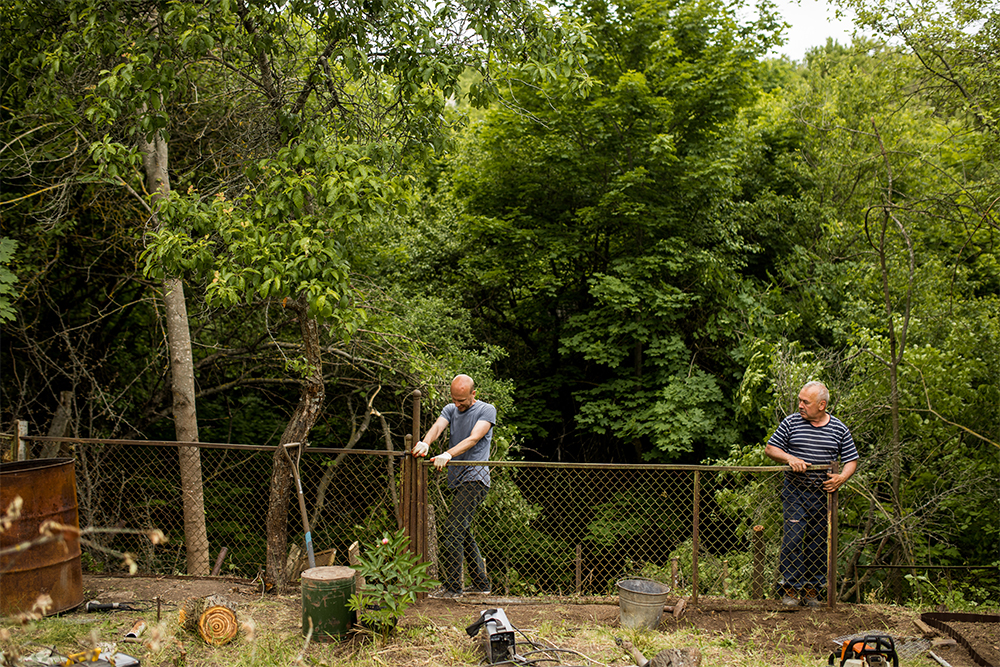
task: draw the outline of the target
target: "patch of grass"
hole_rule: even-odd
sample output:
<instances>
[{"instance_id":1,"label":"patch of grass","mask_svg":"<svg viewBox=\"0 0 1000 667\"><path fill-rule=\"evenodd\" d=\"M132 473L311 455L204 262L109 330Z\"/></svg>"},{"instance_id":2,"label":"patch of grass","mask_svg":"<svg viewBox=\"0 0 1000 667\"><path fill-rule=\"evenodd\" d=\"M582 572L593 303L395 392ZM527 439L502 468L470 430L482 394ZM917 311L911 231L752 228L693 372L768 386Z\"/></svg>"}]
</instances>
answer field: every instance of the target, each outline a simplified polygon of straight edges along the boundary
<instances>
[{"instance_id":1,"label":"patch of grass","mask_svg":"<svg viewBox=\"0 0 1000 667\"><path fill-rule=\"evenodd\" d=\"M437 621L422 615L408 615L395 633L386 638L377 635L352 633L342 641L325 642L311 641L306 649L300 626L300 613L294 605L267 598L240 610L238 619L255 621L248 630L243 628L235 641L222 647L211 647L178 626L175 611L167 612L158 626L155 612L51 616L23 626L10 624L0 629L0 647L8 658L7 665L17 665L17 660L49 646L62 656L107 642L118 642L118 649L141 660L143 667L475 667L483 661L482 636L470 639L465 632L464 614L450 617L458 620ZM770 613L760 617L779 621L750 628L713 630L686 626L673 631L636 630L577 620L547 619L517 635L519 653L552 646L559 651L534 655L539 658L557 657L561 664L588 667L619 667L636 662L614 642L616 637L628 638L649 660L666 648L697 648L702 654L702 667L814 667L827 661L809 650L786 621L793 617ZM141 616L150 625L142 637L149 645L120 643L123 633ZM821 616L808 620L808 627L824 626L829 619ZM537 663L555 665L555 660Z\"/></svg>"}]
</instances>

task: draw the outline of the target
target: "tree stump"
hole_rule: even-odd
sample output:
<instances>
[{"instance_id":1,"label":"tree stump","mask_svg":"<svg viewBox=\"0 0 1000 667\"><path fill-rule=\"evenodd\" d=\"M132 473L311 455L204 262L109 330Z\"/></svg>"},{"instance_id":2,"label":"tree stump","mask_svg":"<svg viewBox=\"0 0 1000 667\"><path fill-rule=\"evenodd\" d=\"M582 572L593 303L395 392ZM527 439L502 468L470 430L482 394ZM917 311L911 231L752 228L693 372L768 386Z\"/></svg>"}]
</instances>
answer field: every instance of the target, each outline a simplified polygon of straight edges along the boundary
<instances>
[{"instance_id":1,"label":"tree stump","mask_svg":"<svg viewBox=\"0 0 1000 667\"><path fill-rule=\"evenodd\" d=\"M203 598L194 598L186 601L179 612L179 624L190 632L196 632L206 643L217 646L225 645L237 636L239 626L237 620L235 603L219 595L213 595Z\"/></svg>"}]
</instances>

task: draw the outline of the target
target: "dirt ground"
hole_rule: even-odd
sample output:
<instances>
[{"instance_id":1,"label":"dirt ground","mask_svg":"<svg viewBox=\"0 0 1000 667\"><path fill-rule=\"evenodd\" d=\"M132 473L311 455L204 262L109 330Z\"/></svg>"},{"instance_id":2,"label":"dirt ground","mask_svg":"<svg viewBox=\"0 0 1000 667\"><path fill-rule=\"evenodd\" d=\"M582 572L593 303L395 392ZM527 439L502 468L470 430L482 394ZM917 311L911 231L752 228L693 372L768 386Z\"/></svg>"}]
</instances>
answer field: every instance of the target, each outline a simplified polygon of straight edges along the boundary
<instances>
[{"instance_id":1,"label":"dirt ground","mask_svg":"<svg viewBox=\"0 0 1000 667\"><path fill-rule=\"evenodd\" d=\"M823 665L835 645L834 639L877 631L894 636L902 664L935 664L924 656L927 646L914 622L919 612L886 605L840 604L835 608L785 610L777 600L741 601L702 598L695 604L689 604L677 620L668 612L663 615L659 632L698 629L699 633L729 638L732 642L769 646L783 653L811 654ZM239 604L252 606L265 600L278 601L280 612L268 611L268 621L271 628L301 633L301 598L296 590L282 596L264 595L259 586L245 580L215 578L169 577L143 578L84 575L85 599L106 602L158 601L168 611L189 598L221 593ZM616 598L587 598L584 603L577 599L523 599L491 597L482 599L440 600L426 598L407 612L401 626L416 625L430 621L437 625L464 629L479 617L480 610L502 606L513 624L520 629L556 624L564 628L603 626L609 628L619 627L619 606ZM1000 623L963 623L953 625L990 664L1000 666ZM953 667L977 667L967 650L959 645L942 645L928 647Z\"/></svg>"}]
</instances>

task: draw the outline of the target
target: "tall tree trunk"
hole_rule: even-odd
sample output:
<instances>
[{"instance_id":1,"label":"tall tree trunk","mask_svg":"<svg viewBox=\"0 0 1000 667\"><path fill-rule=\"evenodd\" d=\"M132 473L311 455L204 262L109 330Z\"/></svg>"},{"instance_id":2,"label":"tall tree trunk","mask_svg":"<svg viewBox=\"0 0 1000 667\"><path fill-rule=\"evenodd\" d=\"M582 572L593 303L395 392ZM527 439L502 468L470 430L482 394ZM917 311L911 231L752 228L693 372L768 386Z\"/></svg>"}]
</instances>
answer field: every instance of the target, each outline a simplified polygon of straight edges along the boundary
<instances>
[{"instance_id":1,"label":"tall tree trunk","mask_svg":"<svg viewBox=\"0 0 1000 667\"><path fill-rule=\"evenodd\" d=\"M325 397L325 387L322 371L322 352L320 344L318 322L308 315L308 307L303 298L286 304L297 312L303 343L303 354L308 370L303 379L299 402L288 423L273 457L273 468L266 524L267 534L267 547L265 581L274 584L274 591L279 593L284 590L287 582L286 561L289 505L292 485L292 471L288 460L282 450L286 443L299 442L305 447L310 433L322 409Z\"/></svg>"},{"instance_id":2,"label":"tall tree trunk","mask_svg":"<svg viewBox=\"0 0 1000 667\"><path fill-rule=\"evenodd\" d=\"M194 370L186 305L182 281L178 279L166 279L164 285L164 301L171 362L171 382L173 398L173 409L176 439L181 442L199 442L195 396ZM199 447L179 446L178 451L186 547L187 571L189 575L207 575L210 571L209 547L205 515L202 473Z\"/></svg>"},{"instance_id":3,"label":"tall tree trunk","mask_svg":"<svg viewBox=\"0 0 1000 667\"><path fill-rule=\"evenodd\" d=\"M868 215L865 223L870 243L877 253L879 261L889 349L889 357L882 360L889 372L889 392L891 429L889 458L890 462L893 513L903 554L912 563L912 548L903 518L903 505L900 493L900 483L902 471L902 444L901 440L899 370L906 352L908 329L912 311L915 277L915 259L912 241L902 221L898 216L901 209L894 203L894 177L890 159L877 125L873 119L873 126L885 167L886 183L882 194L883 200L878 212L881 219L877 244L871 237L868 226ZM889 255L893 252L889 237L894 229L904 243L907 258L906 285L903 295L901 312L897 313L893 306L895 299L892 285ZM895 323L896 315L902 315L898 330Z\"/></svg>"},{"instance_id":4,"label":"tall tree trunk","mask_svg":"<svg viewBox=\"0 0 1000 667\"><path fill-rule=\"evenodd\" d=\"M195 395L194 368L187 311L182 280L175 278L169 278L164 281L163 294L170 361L170 371L176 439L181 442L195 442L199 441ZM197 447L181 446L178 450L188 575L206 575L210 573L209 548L206 528L200 451ZM168 153L166 141L158 134L151 143L141 138L139 144L143 157L147 192L152 194L153 202L169 194Z\"/></svg>"}]
</instances>

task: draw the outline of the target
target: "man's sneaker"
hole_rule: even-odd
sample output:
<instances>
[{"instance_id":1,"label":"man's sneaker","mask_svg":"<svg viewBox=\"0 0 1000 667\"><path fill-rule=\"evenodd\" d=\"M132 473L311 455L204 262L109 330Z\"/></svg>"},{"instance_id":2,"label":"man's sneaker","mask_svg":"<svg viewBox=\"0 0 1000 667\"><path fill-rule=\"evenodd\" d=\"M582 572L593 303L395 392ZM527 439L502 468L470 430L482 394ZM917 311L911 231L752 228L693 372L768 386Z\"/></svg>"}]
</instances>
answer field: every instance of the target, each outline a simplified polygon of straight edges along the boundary
<instances>
[{"instance_id":1,"label":"man's sneaker","mask_svg":"<svg viewBox=\"0 0 1000 667\"><path fill-rule=\"evenodd\" d=\"M802 592L802 605L807 607L814 608L820 607L822 604L819 599L818 592L813 588L805 588Z\"/></svg>"},{"instance_id":2,"label":"man's sneaker","mask_svg":"<svg viewBox=\"0 0 1000 667\"><path fill-rule=\"evenodd\" d=\"M450 590L444 587L441 587L429 593L429 597L436 599L455 599L461 597L463 593Z\"/></svg>"},{"instance_id":3,"label":"man's sneaker","mask_svg":"<svg viewBox=\"0 0 1000 667\"><path fill-rule=\"evenodd\" d=\"M799 606L800 603L798 593L794 588L786 587L783 592L781 600L783 606L790 607Z\"/></svg>"}]
</instances>

